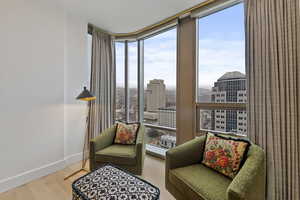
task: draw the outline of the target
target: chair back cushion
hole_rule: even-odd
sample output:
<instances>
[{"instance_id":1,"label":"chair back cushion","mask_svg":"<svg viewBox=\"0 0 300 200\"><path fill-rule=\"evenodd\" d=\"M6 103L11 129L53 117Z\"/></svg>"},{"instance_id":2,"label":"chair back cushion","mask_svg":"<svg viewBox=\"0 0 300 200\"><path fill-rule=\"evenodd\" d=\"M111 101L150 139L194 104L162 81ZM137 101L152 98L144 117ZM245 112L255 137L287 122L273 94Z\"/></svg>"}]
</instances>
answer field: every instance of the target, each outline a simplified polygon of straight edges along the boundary
<instances>
[{"instance_id":1,"label":"chair back cushion","mask_svg":"<svg viewBox=\"0 0 300 200\"><path fill-rule=\"evenodd\" d=\"M114 143L117 144L126 144L131 145L136 143L136 139L137 137L138 131L140 124L138 123L127 124L121 123L117 123L116 133L115 136Z\"/></svg>"},{"instance_id":2,"label":"chair back cushion","mask_svg":"<svg viewBox=\"0 0 300 200\"><path fill-rule=\"evenodd\" d=\"M202 163L207 166L233 179L238 172L241 167L247 156L247 152L250 144L247 140L236 138L228 137L224 137L210 133L208 133L206 138L205 149Z\"/></svg>"}]
</instances>

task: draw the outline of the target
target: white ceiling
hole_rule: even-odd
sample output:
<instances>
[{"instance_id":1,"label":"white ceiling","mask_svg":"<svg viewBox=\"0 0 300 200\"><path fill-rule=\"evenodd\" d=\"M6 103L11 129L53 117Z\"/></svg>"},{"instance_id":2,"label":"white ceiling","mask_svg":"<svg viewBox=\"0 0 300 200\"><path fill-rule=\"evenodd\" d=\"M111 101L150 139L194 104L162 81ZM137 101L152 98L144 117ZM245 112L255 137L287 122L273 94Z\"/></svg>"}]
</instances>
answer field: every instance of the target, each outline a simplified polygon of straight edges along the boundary
<instances>
[{"instance_id":1,"label":"white ceiling","mask_svg":"<svg viewBox=\"0 0 300 200\"><path fill-rule=\"evenodd\" d=\"M205 0L105 0L60 0L60 2L68 12L75 13L75 14L85 18L88 22L93 24L108 31L116 33L125 33L135 31L164 19L204 1Z\"/></svg>"}]
</instances>

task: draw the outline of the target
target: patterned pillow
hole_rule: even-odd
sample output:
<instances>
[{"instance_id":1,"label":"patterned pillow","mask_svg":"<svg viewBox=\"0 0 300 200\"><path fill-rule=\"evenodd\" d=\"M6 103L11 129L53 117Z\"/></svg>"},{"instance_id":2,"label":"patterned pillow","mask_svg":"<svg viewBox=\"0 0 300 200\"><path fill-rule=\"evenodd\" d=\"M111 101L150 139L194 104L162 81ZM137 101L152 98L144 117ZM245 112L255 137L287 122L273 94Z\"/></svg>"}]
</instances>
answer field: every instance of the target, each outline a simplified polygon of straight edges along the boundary
<instances>
[{"instance_id":1,"label":"patterned pillow","mask_svg":"<svg viewBox=\"0 0 300 200\"><path fill-rule=\"evenodd\" d=\"M247 153L248 148L250 144L248 141L240 139L229 137L224 137L215 135L211 133L208 133L206 139L205 149L202 163L207 166L233 179L238 172L241 167Z\"/></svg>"},{"instance_id":2,"label":"patterned pillow","mask_svg":"<svg viewBox=\"0 0 300 200\"><path fill-rule=\"evenodd\" d=\"M115 136L114 143L119 144L135 144L138 131L139 127L139 123L126 124L122 123L118 123L117 125L116 132Z\"/></svg>"}]
</instances>

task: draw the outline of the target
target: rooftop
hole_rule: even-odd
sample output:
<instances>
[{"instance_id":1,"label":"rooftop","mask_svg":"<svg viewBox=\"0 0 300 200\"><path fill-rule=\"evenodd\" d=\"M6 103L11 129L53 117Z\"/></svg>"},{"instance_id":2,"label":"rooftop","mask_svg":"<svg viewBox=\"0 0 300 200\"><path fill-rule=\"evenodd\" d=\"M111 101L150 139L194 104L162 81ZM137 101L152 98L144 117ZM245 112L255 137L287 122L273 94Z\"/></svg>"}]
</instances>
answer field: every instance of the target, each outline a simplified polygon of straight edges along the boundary
<instances>
[{"instance_id":1,"label":"rooftop","mask_svg":"<svg viewBox=\"0 0 300 200\"><path fill-rule=\"evenodd\" d=\"M244 79L246 78L245 74L242 73L238 71L235 71L231 72L227 72L217 80L220 81L234 79Z\"/></svg>"}]
</instances>

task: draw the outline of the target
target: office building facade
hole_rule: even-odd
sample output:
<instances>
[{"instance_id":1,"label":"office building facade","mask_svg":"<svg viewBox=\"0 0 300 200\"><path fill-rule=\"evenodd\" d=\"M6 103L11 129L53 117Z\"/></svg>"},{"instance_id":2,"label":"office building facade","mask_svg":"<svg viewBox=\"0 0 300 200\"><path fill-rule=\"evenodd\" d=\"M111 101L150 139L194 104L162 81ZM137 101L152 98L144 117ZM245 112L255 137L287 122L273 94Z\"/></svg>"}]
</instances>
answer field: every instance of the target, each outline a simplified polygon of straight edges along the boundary
<instances>
[{"instance_id":1,"label":"office building facade","mask_svg":"<svg viewBox=\"0 0 300 200\"><path fill-rule=\"evenodd\" d=\"M233 72L227 72L214 83L214 87L212 89L211 101L215 103L246 103L247 99L246 92L246 79L245 75L239 72L235 71ZM241 134L246 134L247 128L247 122L246 111L228 110L212 110L212 126L214 130L222 132L233 132Z\"/></svg>"}]
</instances>

